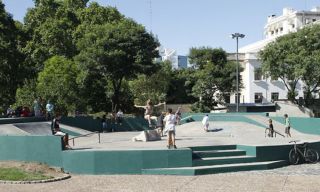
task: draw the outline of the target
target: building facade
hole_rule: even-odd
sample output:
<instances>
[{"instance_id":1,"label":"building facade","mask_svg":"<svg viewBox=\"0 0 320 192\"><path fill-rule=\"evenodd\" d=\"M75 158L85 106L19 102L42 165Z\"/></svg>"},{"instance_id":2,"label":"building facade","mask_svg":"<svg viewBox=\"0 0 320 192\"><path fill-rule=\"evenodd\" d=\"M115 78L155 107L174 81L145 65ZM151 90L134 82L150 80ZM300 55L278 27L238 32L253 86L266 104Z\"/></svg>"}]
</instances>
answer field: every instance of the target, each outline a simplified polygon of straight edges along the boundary
<instances>
[{"instance_id":1,"label":"building facade","mask_svg":"<svg viewBox=\"0 0 320 192\"><path fill-rule=\"evenodd\" d=\"M307 25L315 23L320 23L320 7L317 7L309 11L297 11L290 8L284 8L281 16L270 15L264 28L265 39L243 47L239 49L239 62L244 70L241 74L243 87L239 92L240 93L239 100L240 103L268 103L276 100L287 99L287 90L284 83L279 79L263 78L261 67L261 62L258 57L258 53L269 43L273 41L278 37L293 32L295 32ZM303 86L303 82L299 81L297 87L297 92L298 94L297 99L304 97ZM235 93L230 98L230 103L235 103L236 99ZM235 54L229 54L229 60L235 60Z\"/></svg>"}]
</instances>

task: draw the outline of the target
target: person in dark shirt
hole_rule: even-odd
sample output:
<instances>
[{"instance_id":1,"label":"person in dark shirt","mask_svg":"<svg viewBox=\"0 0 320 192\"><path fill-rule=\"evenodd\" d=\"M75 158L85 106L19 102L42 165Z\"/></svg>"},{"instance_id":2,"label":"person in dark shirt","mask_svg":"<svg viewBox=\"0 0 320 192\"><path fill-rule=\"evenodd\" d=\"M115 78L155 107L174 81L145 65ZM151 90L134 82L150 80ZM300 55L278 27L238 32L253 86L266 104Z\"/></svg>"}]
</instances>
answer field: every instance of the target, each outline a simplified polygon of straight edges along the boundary
<instances>
[{"instance_id":1,"label":"person in dark shirt","mask_svg":"<svg viewBox=\"0 0 320 192\"><path fill-rule=\"evenodd\" d=\"M59 136L63 138L64 149L71 149L70 145L69 144L69 138L68 133L65 133L61 131L60 126L61 115L56 115L52 121L51 127L52 133L55 136Z\"/></svg>"},{"instance_id":2,"label":"person in dark shirt","mask_svg":"<svg viewBox=\"0 0 320 192\"><path fill-rule=\"evenodd\" d=\"M272 119L269 119L269 136L272 137L273 137L274 133L273 122L272 124Z\"/></svg>"}]
</instances>

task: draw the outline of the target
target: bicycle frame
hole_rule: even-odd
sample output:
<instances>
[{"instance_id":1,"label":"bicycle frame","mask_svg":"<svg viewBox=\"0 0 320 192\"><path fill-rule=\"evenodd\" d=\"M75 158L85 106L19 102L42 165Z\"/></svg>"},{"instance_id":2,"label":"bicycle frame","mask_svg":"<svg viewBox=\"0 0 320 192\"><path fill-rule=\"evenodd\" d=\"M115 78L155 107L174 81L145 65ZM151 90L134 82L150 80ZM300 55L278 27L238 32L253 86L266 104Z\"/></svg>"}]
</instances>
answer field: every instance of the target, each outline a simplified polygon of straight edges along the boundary
<instances>
[{"instance_id":1,"label":"bicycle frame","mask_svg":"<svg viewBox=\"0 0 320 192\"><path fill-rule=\"evenodd\" d=\"M295 142L294 147L295 152L300 154L302 158L303 157L305 159L307 149L307 145L305 144L296 144Z\"/></svg>"}]
</instances>

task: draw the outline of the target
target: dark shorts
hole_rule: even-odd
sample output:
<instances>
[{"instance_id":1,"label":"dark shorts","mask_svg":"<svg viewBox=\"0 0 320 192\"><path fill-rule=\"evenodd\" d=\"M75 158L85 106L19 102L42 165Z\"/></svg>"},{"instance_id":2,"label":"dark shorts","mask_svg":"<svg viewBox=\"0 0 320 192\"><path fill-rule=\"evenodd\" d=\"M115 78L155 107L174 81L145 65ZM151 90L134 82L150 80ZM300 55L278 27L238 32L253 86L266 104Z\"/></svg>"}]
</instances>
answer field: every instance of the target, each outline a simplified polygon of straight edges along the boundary
<instances>
[{"instance_id":1,"label":"dark shorts","mask_svg":"<svg viewBox=\"0 0 320 192\"><path fill-rule=\"evenodd\" d=\"M288 134L290 131L290 127L286 127L285 129L285 133Z\"/></svg>"}]
</instances>

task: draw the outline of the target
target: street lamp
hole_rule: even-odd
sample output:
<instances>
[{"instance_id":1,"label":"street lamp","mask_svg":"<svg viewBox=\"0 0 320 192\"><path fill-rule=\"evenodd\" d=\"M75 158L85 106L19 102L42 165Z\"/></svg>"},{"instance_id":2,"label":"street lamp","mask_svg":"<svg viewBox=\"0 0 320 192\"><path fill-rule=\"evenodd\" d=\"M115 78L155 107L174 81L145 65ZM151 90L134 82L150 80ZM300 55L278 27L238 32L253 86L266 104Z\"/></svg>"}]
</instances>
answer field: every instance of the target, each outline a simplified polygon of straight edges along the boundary
<instances>
[{"instance_id":1,"label":"street lamp","mask_svg":"<svg viewBox=\"0 0 320 192\"><path fill-rule=\"evenodd\" d=\"M236 33L232 34L231 33L231 37L234 39L236 39L236 112L239 112L239 66L238 49L238 39L240 38L244 38L245 36L244 34Z\"/></svg>"}]
</instances>

